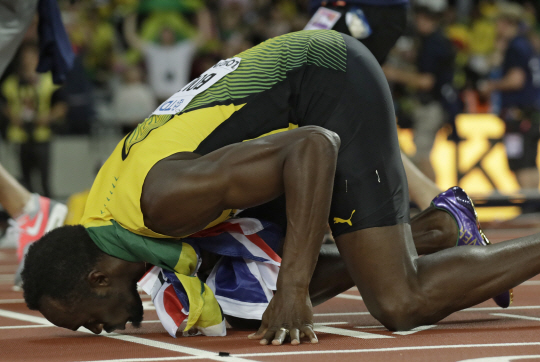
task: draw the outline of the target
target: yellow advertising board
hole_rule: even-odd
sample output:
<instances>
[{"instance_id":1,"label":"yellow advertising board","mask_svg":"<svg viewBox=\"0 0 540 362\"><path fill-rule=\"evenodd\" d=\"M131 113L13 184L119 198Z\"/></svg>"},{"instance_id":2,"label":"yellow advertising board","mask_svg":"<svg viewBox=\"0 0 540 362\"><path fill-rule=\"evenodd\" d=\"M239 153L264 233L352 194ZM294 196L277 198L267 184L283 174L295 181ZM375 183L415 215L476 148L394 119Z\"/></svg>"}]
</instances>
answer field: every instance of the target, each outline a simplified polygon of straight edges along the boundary
<instances>
[{"instance_id":1,"label":"yellow advertising board","mask_svg":"<svg viewBox=\"0 0 540 362\"><path fill-rule=\"evenodd\" d=\"M505 129L503 121L495 115L489 114L461 114L456 119L456 129L462 140L457 147L455 142L446 140L451 129L447 128L441 129L437 135L434 147L431 156L431 161L435 171L437 184L444 190L455 185L462 186L471 196L486 196L498 191L504 194L512 194L520 189L514 174L509 169L504 146L502 141ZM519 207L483 207L477 209L481 220L505 220L516 217L521 213ZM399 129L399 140L403 151L410 156L416 151L412 139L412 129Z\"/></svg>"}]
</instances>

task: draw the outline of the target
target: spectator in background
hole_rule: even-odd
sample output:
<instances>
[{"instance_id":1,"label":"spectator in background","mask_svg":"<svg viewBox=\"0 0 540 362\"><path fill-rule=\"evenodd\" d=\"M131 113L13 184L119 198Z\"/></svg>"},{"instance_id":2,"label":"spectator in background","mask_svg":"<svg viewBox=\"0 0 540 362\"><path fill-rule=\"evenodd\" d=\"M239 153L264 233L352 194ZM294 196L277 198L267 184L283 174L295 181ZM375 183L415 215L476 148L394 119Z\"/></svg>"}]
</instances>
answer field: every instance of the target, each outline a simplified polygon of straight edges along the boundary
<instances>
[{"instance_id":1,"label":"spectator in background","mask_svg":"<svg viewBox=\"0 0 540 362\"><path fill-rule=\"evenodd\" d=\"M31 174L35 169L39 172L41 180L42 194L49 197L51 194L49 184L50 156L51 123L64 118L67 108L60 90L53 85L51 73L40 75L35 71L40 57L36 44L22 44L19 55L19 67L17 73L7 77L2 86L2 91L7 103L5 111L8 116L10 124L7 136L9 141L20 144L20 162L23 178L23 182L30 192L34 190L31 180Z\"/></svg>"},{"instance_id":2,"label":"spectator in background","mask_svg":"<svg viewBox=\"0 0 540 362\"><path fill-rule=\"evenodd\" d=\"M500 92L501 109L500 116L506 124L506 133L504 139L510 168L515 174L521 189L537 190L539 185L539 176L536 162L538 143L540 136L540 59L534 50L530 41L522 30L521 25L524 16L523 9L518 3L501 3L498 17L496 22L497 34L505 49L502 64L502 78L497 80L491 80L484 82L479 88L486 96L496 91Z\"/></svg>"},{"instance_id":3,"label":"spectator in background","mask_svg":"<svg viewBox=\"0 0 540 362\"><path fill-rule=\"evenodd\" d=\"M122 83L115 93L113 100L113 118L121 125L123 135L131 132L135 127L152 113L157 108L157 103L151 88L147 84L143 83L141 69L137 66L133 65L127 67L123 73Z\"/></svg>"},{"instance_id":4,"label":"spectator in background","mask_svg":"<svg viewBox=\"0 0 540 362\"><path fill-rule=\"evenodd\" d=\"M416 153L413 159L421 171L431 179L435 180L435 174L430 161L430 155L434 142L437 133L447 119L450 111L454 109L458 100L453 84L455 53L452 45L448 38L444 35L440 27L440 21L446 4L436 2L426 4L415 8L415 26L419 37L420 45L418 50L416 63L417 67L416 71L398 69L390 66L384 66L385 73L389 81L403 84L414 89L419 103L415 108L412 115L413 120L414 140L416 147Z\"/></svg>"},{"instance_id":5,"label":"spectator in background","mask_svg":"<svg viewBox=\"0 0 540 362\"><path fill-rule=\"evenodd\" d=\"M148 80L156 96L160 102L165 100L189 82L189 77L193 59L198 46L202 45L205 40L209 38L209 14L204 8L197 13L197 21L198 29L192 37L189 32L186 37L181 39L177 39L177 35L170 26L164 25L160 30L158 43L154 43L144 40L138 35L136 27L137 14L133 14L127 17L124 22L124 35L129 46L143 53L148 73Z\"/></svg>"},{"instance_id":6,"label":"spectator in background","mask_svg":"<svg viewBox=\"0 0 540 362\"><path fill-rule=\"evenodd\" d=\"M396 42L405 30L407 23L407 13L409 0L362 0L332 1L310 0L310 10L313 14L318 8L323 7L332 11L340 14L336 23L330 28L337 31L353 36L362 42L373 54L380 64L384 63L389 52ZM318 29L322 23L318 22L318 26L307 28L306 29Z\"/></svg>"}]
</instances>

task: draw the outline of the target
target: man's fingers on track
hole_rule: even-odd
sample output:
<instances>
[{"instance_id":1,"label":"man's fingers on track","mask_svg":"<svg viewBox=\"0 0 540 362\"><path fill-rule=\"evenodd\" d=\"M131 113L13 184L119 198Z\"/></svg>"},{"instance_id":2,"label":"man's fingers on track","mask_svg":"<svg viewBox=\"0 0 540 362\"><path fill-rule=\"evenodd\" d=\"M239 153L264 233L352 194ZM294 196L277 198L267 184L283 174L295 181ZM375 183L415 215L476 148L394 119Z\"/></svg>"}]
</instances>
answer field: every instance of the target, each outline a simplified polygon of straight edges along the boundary
<instances>
[{"instance_id":1,"label":"man's fingers on track","mask_svg":"<svg viewBox=\"0 0 540 362\"><path fill-rule=\"evenodd\" d=\"M248 339L251 339L258 340L262 339L264 335L267 331L267 328L262 329L261 327L258 331L249 335L248 334Z\"/></svg>"},{"instance_id":2,"label":"man's fingers on track","mask_svg":"<svg viewBox=\"0 0 540 362\"><path fill-rule=\"evenodd\" d=\"M314 331L313 330L312 326L304 326L302 329L303 333L308 337L311 343L318 343L318 339Z\"/></svg>"},{"instance_id":3,"label":"man's fingers on track","mask_svg":"<svg viewBox=\"0 0 540 362\"><path fill-rule=\"evenodd\" d=\"M267 345L268 343L274 339L274 337L276 334L277 333L275 329L273 330L267 330L263 337L260 341L260 344Z\"/></svg>"},{"instance_id":4,"label":"man's fingers on track","mask_svg":"<svg viewBox=\"0 0 540 362\"><path fill-rule=\"evenodd\" d=\"M272 339L272 344L275 345L279 345L283 344L283 343L287 337L287 333L288 334L286 330L281 329L276 332L273 341Z\"/></svg>"},{"instance_id":5,"label":"man's fingers on track","mask_svg":"<svg viewBox=\"0 0 540 362\"><path fill-rule=\"evenodd\" d=\"M301 343L300 341L301 337L300 331L297 329L291 329L290 334L291 341L291 345L297 345Z\"/></svg>"}]
</instances>

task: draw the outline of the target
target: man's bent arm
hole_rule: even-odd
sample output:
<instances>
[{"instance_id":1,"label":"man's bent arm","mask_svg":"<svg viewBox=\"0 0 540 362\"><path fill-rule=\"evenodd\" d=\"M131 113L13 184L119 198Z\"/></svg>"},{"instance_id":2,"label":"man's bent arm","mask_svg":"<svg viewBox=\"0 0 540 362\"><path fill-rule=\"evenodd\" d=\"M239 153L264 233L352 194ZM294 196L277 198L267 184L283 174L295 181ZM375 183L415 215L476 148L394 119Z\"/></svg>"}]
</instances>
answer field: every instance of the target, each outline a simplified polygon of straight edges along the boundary
<instances>
[{"instance_id":1,"label":"man's bent arm","mask_svg":"<svg viewBox=\"0 0 540 362\"><path fill-rule=\"evenodd\" d=\"M175 155L156 164L146 178L141 203L147 226L157 232L173 236L181 236L200 230L225 209L253 207L269 201L284 193L286 198L288 226L284 244L282 265L277 284L277 291L263 318L263 325L256 336L266 343L274 339L274 344L281 344L287 335L280 327L290 331L293 343L298 343L301 331L316 342L312 327L312 315L308 289L328 221L339 143L339 137L334 133L319 127L303 127L297 129L242 143L230 145L203 156L190 160L181 154Z\"/></svg>"}]
</instances>

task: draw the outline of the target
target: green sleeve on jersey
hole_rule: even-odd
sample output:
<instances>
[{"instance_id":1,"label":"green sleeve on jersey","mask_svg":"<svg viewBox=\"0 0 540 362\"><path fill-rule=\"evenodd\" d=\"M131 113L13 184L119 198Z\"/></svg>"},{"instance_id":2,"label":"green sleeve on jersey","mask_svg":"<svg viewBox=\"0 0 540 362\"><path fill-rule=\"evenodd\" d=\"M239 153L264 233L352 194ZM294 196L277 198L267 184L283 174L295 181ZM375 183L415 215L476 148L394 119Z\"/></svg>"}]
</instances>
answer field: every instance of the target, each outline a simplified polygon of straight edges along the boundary
<instances>
[{"instance_id":1,"label":"green sleeve on jersey","mask_svg":"<svg viewBox=\"0 0 540 362\"><path fill-rule=\"evenodd\" d=\"M182 112L186 112L213 104L236 100L270 89L277 83L285 80L289 71L307 65L313 65L345 73L347 66L347 49L342 34L329 30L308 30L295 32L272 38L260 44L237 55L242 59L239 67L233 72L221 79L204 92L196 96Z\"/></svg>"},{"instance_id":2,"label":"green sleeve on jersey","mask_svg":"<svg viewBox=\"0 0 540 362\"><path fill-rule=\"evenodd\" d=\"M181 241L172 239L162 239L146 237L135 234L123 228L115 221L111 219L112 225L86 228L91 238L100 249L107 254L120 259L132 262L146 262L163 268L174 272L181 257L183 246Z\"/></svg>"}]
</instances>

